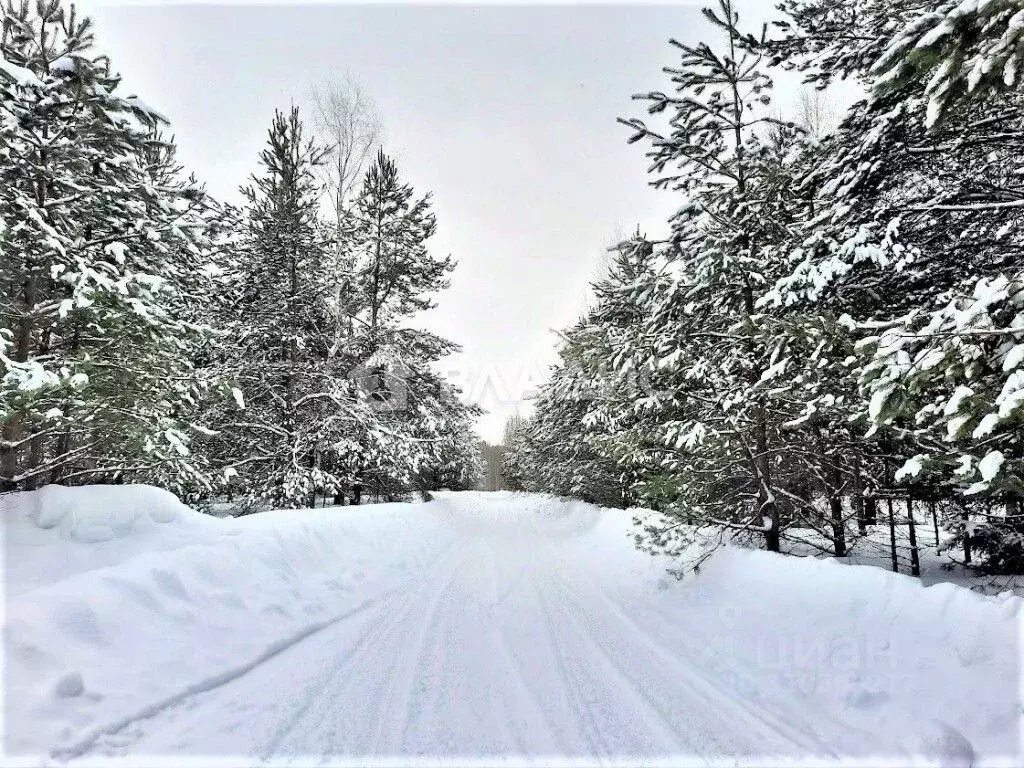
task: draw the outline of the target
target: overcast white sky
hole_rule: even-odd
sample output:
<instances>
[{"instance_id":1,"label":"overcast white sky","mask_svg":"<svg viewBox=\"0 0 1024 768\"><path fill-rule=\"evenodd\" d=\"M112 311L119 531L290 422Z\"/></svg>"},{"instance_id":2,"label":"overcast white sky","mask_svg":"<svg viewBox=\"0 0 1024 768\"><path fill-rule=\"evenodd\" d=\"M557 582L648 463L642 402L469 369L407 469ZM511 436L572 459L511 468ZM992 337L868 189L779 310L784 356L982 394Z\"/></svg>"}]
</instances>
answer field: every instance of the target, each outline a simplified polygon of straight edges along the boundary
<instances>
[{"instance_id":1,"label":"overcast white sky","mask_svg":"<svg viewBox=\"0 0 1024 768\"><path fill-rule=\"evenodd\" d=\"M648 188L642 147L625 145L626 131L615 118L642 114L629 95L669 85L660 68L676 63L667 38L694 41L708 34L698 4L597 6L252 5L88 3L77 4L95 19L98 46L124 75L124 86L170 118L182 160L219 198L232 198L254 169L274 108L307 103L310 84L350 74L377 100L386 128L385 147L417 190L433 192L439 227L432 247L459 260L450 289L439 296L440 307L422 317L424 325L462 344L464 351L444 364L470 397L492 411L480 421L479 433L489 441L499 440L506 415L521 408L522 393L537 384L554 358L555 330L573 322L587 301L588 282L597 276L606 245L637 227L656 236L679 201ZM772 10L768 0L739 2L740 11L757 24ZM796 78L783 78L778 96L784 110L796 102Z\"/></svg>"}]
</instances>

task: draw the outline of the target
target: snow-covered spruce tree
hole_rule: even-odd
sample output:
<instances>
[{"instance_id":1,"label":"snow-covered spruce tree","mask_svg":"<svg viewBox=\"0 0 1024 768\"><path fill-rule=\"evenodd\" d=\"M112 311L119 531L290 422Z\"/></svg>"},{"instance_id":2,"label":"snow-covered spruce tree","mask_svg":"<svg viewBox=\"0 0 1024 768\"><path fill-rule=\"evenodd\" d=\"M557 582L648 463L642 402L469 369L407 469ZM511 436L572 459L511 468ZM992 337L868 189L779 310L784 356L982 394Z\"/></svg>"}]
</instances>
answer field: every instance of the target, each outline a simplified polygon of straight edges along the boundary
<instances>
[{"instance_id":1,"label":"snow-covered spruce tree","mask_svg":"<svg viewBox=\"0 0 1024 768\"><path fill-rule=\"evenodd\" d=\"M978 102L955 112L930 132L925 128L927 106L920 87L909 83L907 88L854 105L838 130L824 140L802 184L816 203L816 213L803 228L808 237L792 255L794 268L779 294L780 302L793 305L803 296L827 300L836 311L847 311L855 318L896 301L895 310L918 307L966 276L997 274L1005 262L993 257L1000 244L1012 241L1018 183L1005 160L1020 148L1020 139L1011 128L1020 111L1020 97L1011 93L1001 104ZM874 52L885 48L885 33L900 16L901 5L863 2L856 35L849 35L849 27L828 33L836 48L845 43ZM861 69L832 69L830 74L858 76L870 84L870 61ZM819 65L812 47L800 62L814 75ZM794 56L799 52L790 45L784 49ZM804 5L819 6L818 0L806 0ZM794 33L794 41L802 44L806 39ZM860 63L867 54L849 56Z\"/></svg>"},{"instance_id":2,"label":"snow-covered spruce tree","mask_svg":"<svg viewBox=\"0 0 1024 768\"><path fill-rule=\"evenodd\" d=\"M980 565L991 571L1020 573L1024 567L1024 512L1021 508L1021 494L1024 489L1024 448L1019 433L1024 410L1024 382L1020 368L1024 355L1024 283L1019 272L1012 279L1005 276L979 279L970 295L956 295L941 309L909 313L862 340L863 346L873 356L863 368L862 379L873 428L881 434L899 433L915 452L896 472L897 481L955 490L965 495L961 506L947 522L961 540L968 535L967 546L982 554Z\"/></svg>"},{"instance_id":3,"label":"snow-covered spruce tree","mask_svg":"<svg viewBox=\"0 0 1024 768\"><path fill-rule=\"evenodd\" d=\"M1010 92L1000 100L980 100L952 109L941 123L926 130L928 102L921 84L910 79L886 83L872 100L856 103L836 133L824 140L802 183L816 202L817 213L803 228L809 237L793 255L793 270L778 297L785 303L796 303L802 296L828 300L835 310L848 312L855 318L873 314L873 307L898 303L893 310L917 308L967 277L994 276L1013 260L1003 251L1015 241L1019 187L1012 160L1021 148L1021 138L1013 128L1021 113L1020 95ZM787 39L773 44L786 54L788 63L824 83L831 77L857 77L873 89L872 67L901 29L930 14L942 3L892 3L869 0L840 4L814 0L789 0L784 6L792 16ZM842 16L831 26L821 19Z\"/></svg>"},{"instance_id":4,"label":"snow-covered spruce tree","mask_svg":"<svg viewBox=\"0 0 1024 768\"><path fill-rule=\"evenodd\" d=\"M1024 572L1024 475L1019 428L1024 400L1018 368L1024 356L1024 274L1018 263L1024 202L1020 155L1024 142L1016 130L1024 114L1019 67L1024 47L1024 4L1016 2L940 4L923 12L907 24L873 67L873 92L879 97L912 98L920 92L927 103L924 121L935 133L957 132L961 143L983 140L990 149L985 168L989 186L976 185L974 195L945 198L936 208L941 219L965 215L997 242L983 251L984 266L948 292L949 301L907 314L864 345L875 354L864 373L865 388L871 395L876 427L898 425L913 414L913 425L907 427L922 452L910 458L899 473L909 480L958 485L970 502L970 512L955 519L953 527L966 549L980 551L982 567L990 572Z\"/></svg>"},{"instance_id":5,"label":"snow-covered spruce tree","mask_svg":"<svg viewBox=\"0 0 1024 768\"><path fill-rule=\"evenodd\" d=\"M989 524L986 531L1007 530L1006 541L1019 548L1018 486L1013 480L1015 434L1012 394L1004 391L1015 367L1010 353L1016 343L1014 297L1022 225L1020 172L1022 99L1016 90L993 97L994 87L969 89L973 79L986 77L987 70L974 68L985 41L971 34L961 38L966 50L956 54L957 26L937 25L950 35L943 45L944 65L899 41L949 9L941 3L892 4L856 3L856 25L841 30L803 24L807 9L824 7L818 2L795 2L797 29L788 44L804 49L808 68L823 47L848 66L831 72L858 76L875 92L872 100L856 105L835 134L824 142L823 160L804 181L816 200L817 214L805 223L790 275L778 284L774 300L794 306L803 302L849 314L862 339L857 369L863 388L862 414L873 426L871 451L891 457L899 471L881 482L900 481L910 493L922 485L932 494L966 489L984 502L967 511ZM947 522L961 534L977 526L957 511ZM916 76L934 64L938 77L925 84ZM991 566L1006 569L1013 558L1003 551ZM992 501L1002 501L1005 514L991 515ZM941 35L932 35L922 48L937 44ZM888 72L884 80L874 81L872 72ZM986 28L1001 39L999 23Z\"/></svg>"},{"instance_id":6,"label":"snow-covered spruce tree","mask_svg":"<svg viewBox=\"0 0 1024 768\"><path fill-rule=\"evenodd\" d=\"M465 404L461 398L461 391L435 373L429 381L420 381L414 388L414 395L419 399L414 412L419 416L414 423L412 437L423 449L423 456L413 482L415 489L423 492L445 488L451 490L465 490L473 487L484 471L474 426L477 418L482 412L477 406Z\"/></svg>"},{"instance_id":7,"label":"snow-covered spruce tree","mask_svg":"<svg viewBox=\"0 0 1024 768\"><path fill-rule=\"evenodd\" d=\"M778 423L777 446L773 460L783 515L782 536L802 549L817 548L842 556L875 519L874 474L877 449L863 440L866 424L860 409L857 360L847 321L840 309L825 302L781 302L772 283L791 274L792 265L807 245L807 223L817 220L820 202L815 186L806 182L826 160L829 139L776 131L758 156L760 190L755 196L760 216L780 226L766 228L764 284L754 305L762 315L766 343L772 350L772 365L763 373L757 387L763 391L768 409Z\"/></svg>"},{"instance_id":8,"label":"snow-covered spruce tree","mask_svg":"<svg viewBox=\"0 0 1024 768\"><path fill-rule=\"evenodd\" d=\"M331 366L332 329L327 321L327 297L331 296L325 263L328 241L317 215L319 192L314 172L323 152L306 138L297 108L286 114L276 111L260 161L262 168L244 191L247 200L243 233L238 248L233 309L233 365L240 391L237 406L220 426L223 441L234 448L227 469L251 499L279 506L297 507L312 504L316 493L335 492L339 478L323 468L323 455L337 449L335 441L364 419L351 382Z\"/></svg>"},{"instance_id":9,"label":"snow-covered spruce tree","mask_svg":"<svg viewBox=\"0 0 1024 768\"><path fill-rule=\"evenodd\" d=\"M25 489L46 482L150 480L181 489L205 482L203 461L190 453L191 420L206 386L191 365L191 349L207 335L191 311L207 292L203 273L206 194L175 167L172 145L154 131L165 120L135 97L119 95L119 80L107 59L93 51L92 23L55 0L35 3L8 2L3 6L0 51L0 217L6 224L0 283L0 487Z\"/></svg>"},{"instance_id":10,"label":"snow-covered spruce tree","mask_svg":"<svg viewBox=\"0 0 1024 768\"><path fill-rule=\"evenodd\" d=\"M366 173L360 193L356 198L350 218L350 246L354 263L354 288L363 301L363 324L371 351L378 349L392 338L398 320L435 306L431 294L449 286L448 275L456 264L450 257L438 258L429 253L425 242L436 232L436 218L432 211L429 194L416 198L412 186L402 181L395 163L381 150Z\"/></svg>"},{"instance_id":11,"label":"snow-covered spruce tree","mask_svg":"<svg viewBox=\"0 0 1024 768\"><path fill-rule=\"evenodd\" d=\"M835 320L759 310L751 314L751 325L738 325L721 316L717 329L708 318L727 289L711 290L692 274L694 261L686 255L709 247L708 230L686 241L675 241L657 257L672 278L634 284L637 326L619 330L608 345L615 370L631 373L645 383L642 395L627 399L598 398L591 420L602 425L591 441L603 445L639 478L635 489L644 503L661 509L672 509L694 527L668 526L666 538L651 528L651 545L680 549L705 528L718 533L742 531L743 493L750 469L743 426L752 420L742 412L746 398L756 398L763 412L780 538L843 555L848 545L847 519L858 510L842 506L841 489L850 482L851 463L843 460L849 441L845 407L856 382L844 368L833 365L849 356L850 340L835 340ZM750 220L736 222L760 244L761 264L753 274L755 300L779 268L778 244L808 203L793 191L801 143L792 129L776 127L750 146L747 181ZM761 356L749 358L762 369L756 381L738 377L753 351ZM612 393L631 391L624 381L607 388ZM717 393L727 393L728 399L716 400Z\"/></svg>"},{"instance_id":12,"label":"snow-covered spruce tree","mask_svg":"<svg viewBox=\"0 0 1024 768\"><path fill-rule=\"evenodd\" d=\"M616 462L598 452L588 441L588 430L583 423L595 391L593 381L589 380L577 363L573 338L578 325L564 333L564 343L559 351L560 362L553 367L549 380L542 385L534 403L534 412L527 426L523 439L513 448L517 453L512 460L520 469L526 490L570 496L609 507L624 507L625 491Z\"/></svg>"},{"instance_id":13,"label":"snow-covered spruce tree","mask_svg":"<svg viewBox=\"0 0 1024 768\"><path fill-rule=\"evenodd\" d=\"M503 489L518 491L525 490L524 468L522 464L522 446L528 426L528 421L518 413L507 416L503 429L502 445L505 450L502 458L501 477L501 484Z\"/></svg>"},{"instance_id":14,"label":"snow-covered spruce tree","mask_svg":"<svg viewBox=\"0 0 1024 768\"><path fill-rule=\"evenodd\" d=\"M782 0L776 5L783 18L773 23L780 33L771 35L765 43L773 65L802 72L808 83L820 88L830 85L834 79L857 78L872 67L893 39L929 0L855 0L839 3L828 0Z\"/></svg>"},{"instance_id":15,"label":"snow-covered spruce tree","mask_svg":"<svg viewBox=\"0 0 1024 768\"><path fill-rule=\"evenodd\" d=\"M210 468L210 486L201 501L207 501L224 496L233 502L243 480L231 465L241 458L237 435L229 429L226 433L222 428L235 419L244 400L239 379L240 368L236 339L239 325L237 307L242 295L244 259L240 259L241 245L244 241L245 214L238 206L215 202L206 215L210 259L204 270L210 289L203 303L196 308L196 316L210 329L202 343L192 347L192 357L195 367L202 375L218 383L220 397L206 398L199 416L200 434L194 441L194 451L203 456Z\"/></svg>"},{"instance_id":16,"label":"snow-covered spruce tree","mask_svg":"<svg viewBox=\"0 0 1024 768\"><path fill-rule=\"evenodd\" d=\"M626 505L640 492L647 504L660 508L670 501L658 492L672 487L671 479L663 474L658 452L662 442L651 435L656 426L652 405L668 386L657 370L632 366L638 351L648 345L646 320L665 281L656 270L664 265L653 244L639 233L612 248L612 257L607 274L592 286L596 303L578 325L565 335L568 357L579 371L577 377L584 386L576 386L566 391L566 397L578 399L585 407L582 427L588 450L584 455L597 454L591 461L598 478L593 493Z\"/></svg>"}]
</instances>

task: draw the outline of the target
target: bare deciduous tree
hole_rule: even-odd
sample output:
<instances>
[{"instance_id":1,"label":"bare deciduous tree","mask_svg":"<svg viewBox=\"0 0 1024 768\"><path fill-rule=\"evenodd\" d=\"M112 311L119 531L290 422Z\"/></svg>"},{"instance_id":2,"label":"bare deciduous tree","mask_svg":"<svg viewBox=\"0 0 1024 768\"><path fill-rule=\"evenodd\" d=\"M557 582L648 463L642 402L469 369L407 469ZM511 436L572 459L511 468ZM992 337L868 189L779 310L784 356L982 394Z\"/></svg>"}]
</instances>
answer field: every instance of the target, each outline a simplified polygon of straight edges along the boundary
<instances>
[{"instance_id":1,"label":"bare deciduous tree","mask_svg":"<svg viewBox=\"0 0 1024 768\"><path fill-rule=\"evenodd\" d=\"M320 140L330 148L330 154L323 167L324 179L333 212L339 222L360 178L366 163L381 143L383 132L383 123L374 100L359 83L347 75L343 80L314 85L311 90L315 128Z\"/></svg>"},{"instance_id":2,"label":"bare deciduous tree","mask_svg":"<svg viewBox=\"0 0 1024 768\"><path fill-rule=\"evenodd\" d=\"M352 326L351 316L358 308L345 305L344 296L349 293L351 285L350 264L343 253L343 224L349 204L354 195L368 161L379 147L383 137L383 123L374 100L359 83L347 74L343 79L313 85L311 89L315 132L320 143L327 146L328 154L320 169L336 230L334 264L336 272L335 291L335 338L332 350L339 350L342 337L351 336Z\"/></svg>"},{"instance_id":3,"label":"bare deciduous tree","mask_svg":"<svg viewBox=\"0 0 1024 768\"><path fill-rule=\"evenodd\" d=\"M797 124L804 128L812 137L819 138L830 131L836 124L836 115L829 98L825 91L820 89L805 87L800 90L797 107Z\"/></svg>"}]
</instances>

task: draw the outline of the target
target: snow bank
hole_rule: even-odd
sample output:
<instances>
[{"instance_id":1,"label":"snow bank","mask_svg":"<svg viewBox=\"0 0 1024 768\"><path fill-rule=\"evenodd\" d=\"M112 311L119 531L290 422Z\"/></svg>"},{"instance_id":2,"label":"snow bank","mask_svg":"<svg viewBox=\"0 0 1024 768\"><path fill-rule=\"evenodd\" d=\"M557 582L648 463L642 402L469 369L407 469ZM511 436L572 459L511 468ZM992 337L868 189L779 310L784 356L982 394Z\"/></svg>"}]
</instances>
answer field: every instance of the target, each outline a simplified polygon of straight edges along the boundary
<instances>
[{"instance_id":1,"label":"snow bank","mask_svg":"<svg viewBox=\"0 0 1024 768\"><path fill-rule=\"evenodd\" d=\"M171 494L145 486L54 488L4 497L2 518L6 557L4 649L4 754L72 756L99 735L196 692L230 680L314 631L352 613L404 580L430 554L431 530L443 535L423 505L380 505L351 508L270 512L228 522L204 516L180 504ZM402 562L380 564L381 545L401 536Z\"/></svg>"},{"instance_id":2,"label":"snow bank","mask_svg":"<svg viewBox=\"0 0 1024 768\"><path fill-rule=\"evenodd\" d=\"M208 539L221 533L223 528L214 520L185 506L171 492L145 485L65 487L49 485L35 491L0 496L0 532L6 553L4 585L8 596L55 582L85 571L116 565L140 553L169 550Z\"/></svg>"},{"instance_id":3,"label":"snow bank","mask_svg":"<svg viewBox=\"0 0 1024 768\"><path fill-rule=\"evenodd\" d=\"M839 720L902 743L912 756L940 765L1019 765L1022 754L1021 640L1024 600L1008 594L990 598L948 583L924 587L916 579L871 567L847 566L834 561L728 548L717 553L696 576L658 601L665 615L701 625L702 638L712 637L700 654L706 667L733 681L740 691L770 709L778 697L803 699L802 706L832 713Z\"/></svg>"}]
</instances>

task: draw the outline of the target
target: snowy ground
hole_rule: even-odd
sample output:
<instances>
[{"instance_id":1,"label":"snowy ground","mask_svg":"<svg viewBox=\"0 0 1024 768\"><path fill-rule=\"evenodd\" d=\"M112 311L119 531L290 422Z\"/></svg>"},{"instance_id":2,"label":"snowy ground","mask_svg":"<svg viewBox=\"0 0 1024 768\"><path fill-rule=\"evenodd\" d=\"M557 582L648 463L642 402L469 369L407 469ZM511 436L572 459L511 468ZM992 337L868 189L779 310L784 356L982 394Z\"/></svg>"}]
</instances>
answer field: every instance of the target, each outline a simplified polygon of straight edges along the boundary
<instances>
[{"instance_id":1,"label":"snowy ground","mask_svg":"<svg viewBox=\"0 0 1024 768\"><path fill-rule=\"evenodd\" d=\"M141 764L274 764L514 763L819 764L1021 765L1020 633L1024 601L1013 596L987 597L947 583L929 587L879 569L730 549L719 552L696 576L680 582L663 575L666 563L634 551L629 542L630 514L523 494L450 493L432 502L266 513L228 522L198 515L155 488L46 489L0 499L5 543L4 763Z\"/></svg>"},{"instance_id":2,"label":"snowy ground","mask_svg":"<svg viewBox=\"0 0 1024 768\"><path fill-rule=\"evenodd\" d=\"M931 521L918 513L916 517L917 529L917 542L921 583L926 586L946 583L959 585L983 594L996 595L1009 590L1019 597L1024 597L1024 575L980 575L974 570L964 566L962 544L951 548L951 534L941 528L937 537ZM868 526L867 536L859 536L851 520L849 524L847 540L848 550L847 556L836 560L845 564L872 566L891 571L891 541L887 521L880 514L877 525ZM832 544L819 533L810 529L789 528L787 534L786 551L791 554L835 558L829 553ZM897 519L895 534L899 573L911 574L911 545L905 514ZM828 515L825 509L823 519Z\"/></svg>"}]
</instances>

